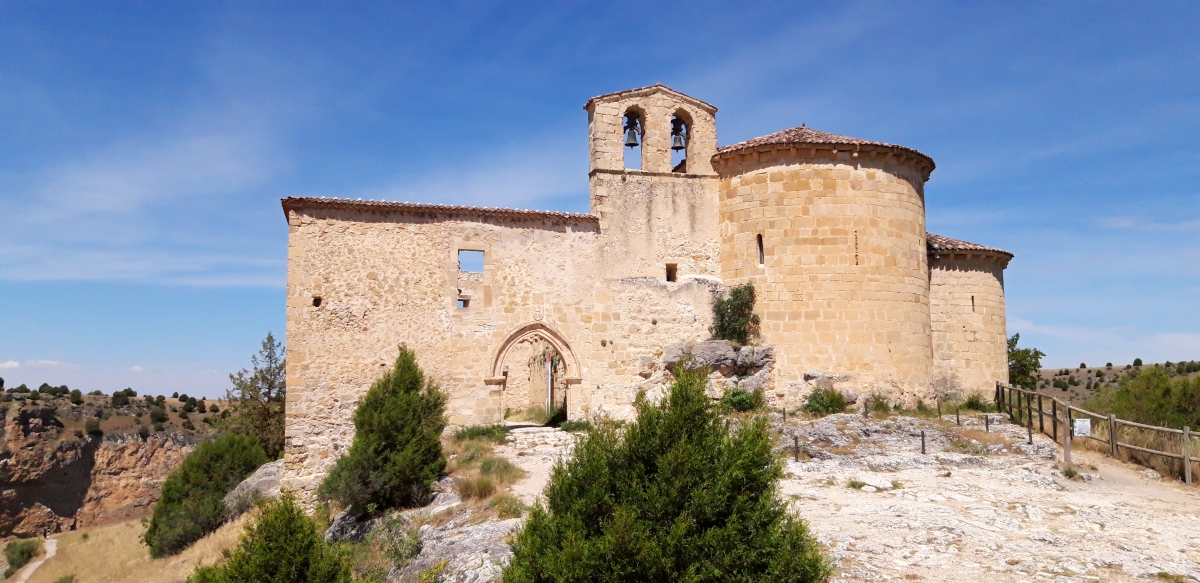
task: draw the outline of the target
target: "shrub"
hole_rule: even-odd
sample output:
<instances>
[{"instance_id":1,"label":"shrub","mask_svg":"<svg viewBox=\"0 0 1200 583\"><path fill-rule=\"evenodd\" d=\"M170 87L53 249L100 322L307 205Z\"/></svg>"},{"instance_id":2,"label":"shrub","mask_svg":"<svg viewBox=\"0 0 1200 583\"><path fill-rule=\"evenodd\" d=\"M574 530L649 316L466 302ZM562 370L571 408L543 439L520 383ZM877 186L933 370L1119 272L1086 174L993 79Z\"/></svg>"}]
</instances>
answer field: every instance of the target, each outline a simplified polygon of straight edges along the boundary
<instances>
[{"instance_id":1,"label":"shrub","mask_svg":"<svg viewBox=\"0 0 1200 583\"><path fill-rule=\"evenodd\" d=\"M197 402L193 399L189 399L185 403L181 409L185 413L191 413L197 409Z\"/></svg>"},{"instance_id":2,"label":"shrub","mask_svg":"<svg viewBox=\"0 0 1200 583\"><path fill-rule=\"evenodd\" d=\"M503 443L509 431L507 426L500 424L495 425L477 426L470 426L462 428L456 431L455 436L455 441L462 441L480 439L490 441L497 443Z\"/></svg>"},{"instance_id":3,"label":"shrub","mask_svg":"<svg viewBox=\"0 0 1200 583\"><path fill-rule=\"evenodd\" d=\"M137 432L140 438L144 440L148 439L150 435L150 429L144 426L139 426Z\"/></svg>"},{"instance_id":4,"label":"shrub","mask_svg":"<svg viewBox=\"0 0 1200 583\"><path fill-rule=\"evenodd\" d=\"M989 408L984 402L982 398L979 394L972 394L962 403L962 408L975 411L983 412L988 410Z\"/></svg>"},{"instance_id":5,"label":"shrub","mask_svg":"<svg viewBox=\"0 0 1200 583\"><path fill-rule=\"evenodd\" d=\"M1140 367L1144 364L1143 363L1142 359L1138 358L1134 358L1136 359L1133 362L1133 366L1136 367Z\"/></svg>"},{"instance_id":6,"label":"shrub","mask_svg":"<svg viewBox=\"0 0 1200 583\"><path fill-rule=\"evenodd\" d=\"M157 423L162 423L167 421L168 415L165 409L161 407L155 407L150 410L149 414L151 421Z\"/></svg>"},{"instance_id":7,"label":"shrub","mask_svg":"<svg viewBox=\"0 0 1200 583\"><path fill-rule=\"evenodd\" d=\"M155 431L163 431L165 427L163 422L155 422L153 426Z\"/></svg>"},{"instance_id":8,"label":"shrub","mask_svg":"<svg viewBox=\"0 0 1200 583\"><path fill-rule=\"evenodd\" d=\"M220 526L225 518L223 499L226 493L268 460L261 448L250 438L227 433L213 441L200 444L167 479L162 488L162 496L156 505L144 540L155 558L175 554Z\"/></svg>"},{"instance_id":9,"label":"shrub","mask_svg":"<svg viewBox=\"0 0 1200 583\"><path fill-rule=\"evenodd\" d=\"M190 397L186 394L178 394L177 399L181 402L185 403L189 401Z\"/></svg>"},{"instance_id":10,"label":"shrub","mask_svg":"<svg viewBox=\"0 0 1200 583\"><path fill-rule=\"evenodd\" d=\"M56 579L55 583L75 583L76 579L74 575L67 575Z\"/></svg>"},{"instance_id":11,"label":"shrub","mask_svg":"<svg viewBox=\"0 0 1200 583\"><path fill-rule=\"evenodd\" d=\"M213 404L209 405L208 410L211 413L217 413L221 410L217 404L213 403Z\"/></svg>"},{"instance_id":12,"label":"shrub","mask_svg":"<svg viewBox=\"0 0 1200 583\"><path fill-rule=\"evenodd\" d=\"M759 316L753 313L755 301L755 290L752 284L747 283L743 285L732 288L724 298L717 298L713 305L713 323L709 329L713 338L727 340L742 345L747 344L751 338L758 335L760 320Z\"/></svg>"},{"instance_id":13,"label":"shrub","mask_svg":"<svg viewBox=\"0 0 1200 583\"><path fill-rule=\"evenodd\" d=\"M98 420L94 418L90 418L85 423L85 430L88 434L92 434L97 435L101 433L100 425Z\"/></svg>"},{"instance_id":14,"label":"shrub","mask_svg":"<svg viewBox=\"0 0 1200 583\"><path fill-rule=\"evenodd\" d=\"M886 398L879 394L874 394L869 398L868 405L872 411L887 413L886 412L890 411L890 406Z\"/></svg>"},{"instance_id":15,"label":"shrub","mask_svg":"<svg viewBox=\"0 0 1200 583\"><path fill-rule=\"evenodd\" d=\"M804 408L807 412L820 415L839 413L845 410L846 406L846 402L844 396L838 391L832 388L818 388L811 393L808 397Z\"/></svg>"},{"instance_id":16,"label":"shrub","mask_svg":"<svg viewBox=\"0 0 1200 583\"><path fill-rule=\"evenodd\" d=\"M556 466L544 494L545 503L534 508L511 546L514 554L502 577L506 583L533 581L827 581L832 571L804 522L793 518L776 494L777 481L783 476L780 462L772 455L770 431L766 418L753 418L730 429L704 394L705 375L692 371L681 373L667 395L658 406L639 398L636 421L628 425L605 424L584 436L575 449L574 457Z\"/></svg>"},{"instance_id":17,"label":"shrub","mask_svg":"<svg viewBox=\"0 0 1200 583\"><path fill-rule=\"evenodd\" d=\"M26 565L38 552L41 548L41 539L21 539L10 542L5 546L4 551L5 557L9 565L7 569L4 573L5 578L10 577L17 571Z\"/></svg>"},{"instance_id":18,"label":"shrub","mask_svg":"<svg viewBox=\"0 0 1200 583\"><path fill-rule=\"evenodd\" d=\"M524 512L526 508L524 504L516 497L510 494L499 494L492 497L487 506L495 508L501 518L511 518L520 517Z\"/></svg>"},{"instance_id":19,"label":"shrub","mask_svg":"<svg viewBox=\"0 0 1200 583\"><path fill-rule=\"evenodd\" d=\"M181 427L188 430L195 430L195 427L193 423L189 420L182 422Z\"/></svg>"},{"instance_id":20,"label":"shrub","mask_svg":"<svg viewBox=\"0 0 1200 583\"><path fill-rule=\"evenodd\" d=\"M487 476L479 476L474 478L466 477L461 477L456 480L457 490L462 497L468 499L474 498L485 499L491 496L495 491L495 485L493 480Z\"/></svg>"},{"instance_id":21,"label":"shrub","mask_svg":"<svg viewBox=\"0 0 1200 583\"><path fill-rule=\"evenodd\" d=\"M336 501L359 514L368 514L383 509L420 502L427 494L429 486L447 465L439 437L445 425L444 410L445 398L436 385L426 379L416 361L414 352L401 345L394 367L373 384L359 404L354 414L355 436L348 453L339 459L320 487L318 494L324 499Z\"/></svg>"},{"instance_id":22,"label":"shrub","mask_svg":"<svg viewBox=\"0 0 1200 583\"><path fill-rule=\"evenodd\" d=\"M762 396L760 393L747 391L739 388L734 388L727 392L720 400L721 405L727 410L731 409L740 412L745 412L760 408L762 401Z\"/></svg>"},{"instance_id":23,"label":"shrub","mask_svg":"<svg viewBox=\"0 0 1200 583\"><path fill-rule=\"evenodd\" d=\"M860 490L868 484L864 482L852 479L848 481L847 486L848 488L853 489Z\"/></svg>"},{"instance_id":24,"label":"shrub","mask_svg":"<svg viewBox=\"0 0 1200 583\"><path fill-rule=\"evenodd\" d=\"M350 567L345 552L335 543L324 542L317 523L295 503L293 494L286 492L279 499L265 502L259 514L245 529L236 548L228 552L224 564L196 568L188 583L273 583L277 582L300 583L349 583L351 579Z\"/></svg>"},{"instance_id":25,"label":"shrub","mask_svg":"<svg viewBox=\"0 0 1200 583\"><path fill-rule=\"evenodd\" d=\"M93 396L103 396L103 392L99 390L95 390L90 392L89 391L88 395Z\"/></svg>"},{"instance_id":26,"label":"shrub","mask_svg":"<svg viewBox=\"0 0 1200 583\"><path fill-rule=\"evenodd\" d=\"M178 418L186 420L190 417L188 417L188 413L186 410L180 410L178 414Z\"/></svg>"},{"instance_id":27,"label":"shrub","mask_svg":"<svg viewBox=\"0 0 1200 583\"><path fill-rule=\"evenodd\" d=\"M579 432L591 430L593 427L591 423L587 421L573 420L569 420L562 423L559 427L560 430L567 432Z\"/></svg>"},{"instance_id":28,"label":"shrub","mask_svg":"<svg viewBox=\"0 0 1200 583\"><path fill-rule=\"evenodd\" d=\"M1087 368L1087 366L1085 363L1081 363L1079 366L1079 370L1082 370Z\"/></svg>"},{"instance_id":29,"label":"shrub","mask_svg":"<svg viewBox=\"0 0 1200 583\"><path fill-rule=\"evenodd\" d=\"M503 483L509 483L524 476L525 472L504 458L496 457L486 457L481 461L480 468L480 472L484 475L493 478L497 481Z\"/></svg>"},{"instance_id":30,"label":"shrub","mask_svg":"<svg viewBox=\"0 0 1200 583\"><path fill-rule=\"evenodd\" d=\"M171 397L172 399L176 399L179 397L179 393L177 392L173 392Z\"/></svg>"},{"instance_id":31,"label":"shrub","mask_svg":"<svg viewBox=\"0 0 1200 583\"><path fill-rule=\"evenodd\" d=\"M83 403L82 394L80 390L77 389L70 392L70 402L76 405L80 405Z\"/></svg>"}]
</instances>

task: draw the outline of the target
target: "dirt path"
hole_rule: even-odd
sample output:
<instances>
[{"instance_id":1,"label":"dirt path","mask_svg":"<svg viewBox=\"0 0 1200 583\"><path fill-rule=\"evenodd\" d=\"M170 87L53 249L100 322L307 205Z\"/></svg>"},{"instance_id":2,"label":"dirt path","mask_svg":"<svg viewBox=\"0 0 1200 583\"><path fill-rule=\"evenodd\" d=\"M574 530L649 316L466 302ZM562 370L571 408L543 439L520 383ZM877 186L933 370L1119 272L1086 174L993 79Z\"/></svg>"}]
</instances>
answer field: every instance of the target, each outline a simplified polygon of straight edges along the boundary
<instances>
[{"instance_id":1,"label":"dirt path","mask_svg":"<svg viewBox=\"0 0 1200 583\"><path fill-rule=\"evenodd\" d=\"M1075 455L1085 479L1067 480L1057 469L1058 448L1049 440L1035 435L1034 445L1026 445L1024 429L1013 425L994 426L992 431L1008 437L1008 443L992 444L990 454L972 455L963 451L987 451L987 441L997 441L995 434L980 435L971 418L965 432L947 424L901 417L870 422L853 415L836 415L814 422L794 424L784 429L800 436L813 460L787 463L781 494L789 498L839 565L838 581L916 578L932 581L986 580L991 581L1129 581L1163 573L1200 577L1200 497L1195 489L1161 481L1138 468L1085 451ZM926 430L928 456L920 453L920 430ZM851 480L869 485L860 489L850 487ZM967 436L979 437L983 442L972 443Z\"/></svg>"},{"instance_id":2,"label":"dirt path","mask_svg":"<svg viewBox=\"0 0 1200 583\"><path fill-rule=\"evenodd\" d=\"M36 570L47 560L55 556L57 550L58 540L53 538L47 538L44 542L45 553L39 558L31 562L22 569L14 583L26 583Z\"/></svg>"},{"instance_id":3,"label":"dirt path","mask_svg":"<svg viewBox=\"0 0 1200 583\"><path fill-rule=\"evenodd\" d=\"M1081 583L1085 581L1136 581L1162 573L1200 578L1200 490L1158 479L1141 468L1086 451L1075 451L1083 479L1068 480L1057 470L1058 446L1039 435L1028 445L1023 427L1001 423L985 434L975 418L965 418L962 430L948 421L895 416L867 421L856 415L836 415L813 421L775 420L775 428L783 434L779 454L789 456L795 435L809 460L787 461L779 492L807 522L839 569L834 581L895 580ZM507 443L495 449L530 474L516 485L517 494L529 503L544 489L555 460L571 451L575 438L550 429L513 430ZM926 430L926 455L920 453L920 430ZM859 489L849 487L851 480L864 485Z\"/></svg>"}]
</instances>

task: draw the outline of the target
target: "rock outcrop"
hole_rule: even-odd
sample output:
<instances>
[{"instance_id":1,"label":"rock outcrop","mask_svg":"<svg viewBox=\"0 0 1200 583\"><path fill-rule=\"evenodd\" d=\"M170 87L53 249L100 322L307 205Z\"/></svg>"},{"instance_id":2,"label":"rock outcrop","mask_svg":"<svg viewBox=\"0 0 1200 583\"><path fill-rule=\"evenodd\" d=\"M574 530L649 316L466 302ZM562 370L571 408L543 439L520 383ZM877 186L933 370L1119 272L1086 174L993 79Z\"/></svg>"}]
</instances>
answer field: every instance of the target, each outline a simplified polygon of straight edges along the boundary
<instances>
[{"instance_id":1,"label":"rock outcrop","mask_svg":"<svg viewBox=\"0 0 1200 583\"><path fill-rule=\"evenodd\" d=\"M39 536L59 531L120 521L146 514L158 499L162 483L170 472L194 449L195 439L168 433L153 434L144 439L138 435L107 435L103 437L66 431L61 420L80 411L61 412L54 406L23 406L11 403L4 415L3 440L0 444L0 538Z\"/></svg>"},{"instance_id":2,"label":"rock outcrop","mask_svg":"<svg viewBox=\"0 0 1200 583\"><path fill-rule=\"evenodd\" d=\"M280 481L283 465L283 458L262 465L252 474L227 494L224 499L224 503L228 511L232 514L236 514L249 508L254 502L254 498L276 498L280 496Z\"/></svg>"}]
</instances>

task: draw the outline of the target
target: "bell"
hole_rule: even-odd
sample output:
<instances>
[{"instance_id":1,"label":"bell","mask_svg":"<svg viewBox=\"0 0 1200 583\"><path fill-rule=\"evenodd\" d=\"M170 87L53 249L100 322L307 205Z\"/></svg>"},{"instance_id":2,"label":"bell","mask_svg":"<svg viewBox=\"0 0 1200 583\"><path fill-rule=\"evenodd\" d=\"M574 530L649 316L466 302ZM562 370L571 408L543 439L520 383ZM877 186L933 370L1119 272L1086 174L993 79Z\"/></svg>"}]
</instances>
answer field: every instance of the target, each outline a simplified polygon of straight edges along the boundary
<instances>
[{"instance_id":1,"label":"bell","mask_svg":"<svg viewBox=\"0 0 1200 583\"><path fill-rule=\"evenodd\" d=\"M632 148L637 147L639 144L636 128L632 127L628 127L626 131L624 146Z\"/></svg>"},{"instance_id":2,"label":"bell","mask_svg":"<svg viewBox=\"0 0 1200 583\"><path fill-rule=\"evenodd\" d=\"M683 136L679 134L672 135L672 140L671 149L675 151L682 150L686 148L684 141Z\"/></svg>"},{"instance_id":3,"label":"bell","mask_svg":"<svg viewBox=\"0 0 1200 583\"><path fill-rule=\"evenodd\" d=\"M686 149L686 144L684 136L684 122L677 118L672 119L671 142L671 149L675 151Z\"/></svg>"}]
</instances>

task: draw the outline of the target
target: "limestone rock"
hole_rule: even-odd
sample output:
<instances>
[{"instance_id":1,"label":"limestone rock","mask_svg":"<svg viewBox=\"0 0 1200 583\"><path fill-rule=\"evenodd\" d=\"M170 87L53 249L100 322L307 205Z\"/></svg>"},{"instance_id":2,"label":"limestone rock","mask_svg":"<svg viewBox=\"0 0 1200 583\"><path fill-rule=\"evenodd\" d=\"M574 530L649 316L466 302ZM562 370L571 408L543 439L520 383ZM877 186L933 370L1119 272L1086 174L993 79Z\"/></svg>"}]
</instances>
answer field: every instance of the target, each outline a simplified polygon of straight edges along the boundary
<instances>
[{"instance_id":1,"label":"limestone rock","mask_svg":"<svg viewBox=\"0 0 1200 583\"><path fill-rule=\"evenodd\" d=\"M766 367L774 363L774 352L772 346L767 345L765 346L742 346L737 353L736 366L740 369L754 369Z\"/></svg>"},{"instance_id":2,"label":"limestone rock","mask_svg":"<svg viewBox=\"0 0 1200 583\"><path fill-rule=\"evenodd\" d=\"M738 354L733 349L732 344L725 340L710 340L697 342L680 342L669 345L664 348L662 359L664 369L670 370L680 363L689 352L693 360L690 365L698 368L706 367L712 370L729 370L737 366Z\"/></svg>"},{"instance_id":3,"label":"limestone rock","mask_svg":"<svg viewBox=\"0 0 1200 583\"><path fill-rule=\"evenodd\" d=\"M352 541L357 542L362 540L370 530L372 523L367 520L362 520L347 509L337 514L333 519L324 536L325 541Z\"/></svg>"},{"instance_id":4,"label":"limestone rock","mask_svg":"<svg viewBox=\"0 0 1200 583\"><path fill-rule=\"evenodd\" d=\"M523 524L523 519L517 518L469 525L470 513L464 513L442 526L426 525L420 528L421 551L417 557L400 571L397 578L401 581L415 581L420 573L446 561L439 580L448 583L482 583L500 580L501 572L513 555L506 538Z\"/></svg>"},{"instance_id":5,"label":"limestone rock","mask_svg":"<svg viewBox=\"0 0 1200 583\"><path fill-rule=\"evenodd\" d=\"M227 510L232 513L237 513L248 508L254 501L254 497L267 498L277 498L280 494L280 480L284 461L281 459L261 465L253 474L240 483L224 497L224 503Z\"/></svg>"}]
</instances>

